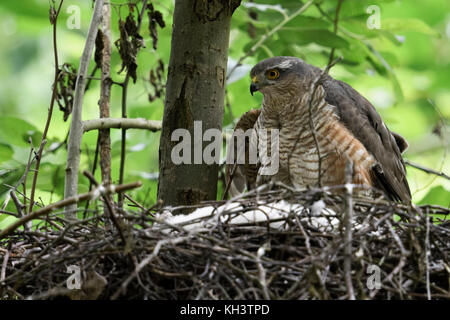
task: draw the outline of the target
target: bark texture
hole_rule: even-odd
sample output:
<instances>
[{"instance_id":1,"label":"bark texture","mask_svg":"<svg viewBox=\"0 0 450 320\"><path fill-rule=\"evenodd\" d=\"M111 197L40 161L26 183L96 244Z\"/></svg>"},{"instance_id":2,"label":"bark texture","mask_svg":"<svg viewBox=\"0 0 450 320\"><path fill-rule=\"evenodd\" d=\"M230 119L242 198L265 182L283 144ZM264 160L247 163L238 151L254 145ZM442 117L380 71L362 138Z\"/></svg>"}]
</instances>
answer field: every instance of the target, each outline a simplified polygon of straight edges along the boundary
<instances>
[{"instance_id":1,"label":"bark texture","mask_svg":"<svg viewBox=\"0 0 450 320\"><path fill-rule=\"evenodd\" d=\"M199 201L216 199L218 172L218 164L206 165L203 160L200 164L194 164L194 149L195 141L202 141L198 134L194 138L194 121L202 121L202 133L211 128L222 129L224 102L224 96L230 27L230 23L233 12L240 5L240 0L176 0L175 7L170 61L169 65L162 132L160 141L159 158L160 173L158 189L158 198L162 200L164 204L173 206L199 203ZM171 159L171 151L178 141L171 141L172 132L178 128L188 129L191 135L191 164L175 165ZM211 142L202 142L202 150Z\"/></svg>"},{"instance_id":2,"label":"bark texture","mask_svg":"<svg viewBox=\"0 0 450 320\"><path fill-rule=\"evenodd\" d=\"M99 103L100 111L100 118L107 119L110 117L110 106L111 86L112 82L110 74L111 56L111 10L109 1L103 4L102 17L102 23L101 28L103 36L102 39L103 43L101 72L101 94ZM110 185L112 181L111 176L111 148L110 129L100 129L98 132L98 137L100 149L100 163L102 182L104 186ZM104 195L105 202L104 211L109 215L113 215L106 203L113 200L113 195Z\"/></svg>"},{"instance_id":3,"label":"bark texture","mask_svg":"<svg viewBox=\"0 0 450 320\"><path fill-rule=\"evenodd\" d=\"M88 69L94 47L99 25L101 23L103 0L97 0L94 5L94 9L87 36L85 47L82 54L75 89L72 116L67 151L67 160L65 172L65 188L64 197L65 199L76 196L78 192L78 175L80 160L81 146L83 125L82 124L82 106L88 73ZM64 215L66 219L76 219L77 204L75 203L65 207Z\"/></svg>"},{"instance_id":4,"label":"bark texture","mask_svg":"<svg viewBox=\"0 0 450 320\"><path fill-rule=\"evenodd\" d=\"M100 109L100 118L110 118L110 107L111 85L112 83L110 73L111 49L111 18L110 3L108 2L103 5L102 29L103 39L102 66L101 75L101 95L99 103ZM100 163L102 180L102 184L105 186L111 184L111 150L110 129L100 129L98 133L99 134L100 152Z\"/></svg>"}]
</instances>

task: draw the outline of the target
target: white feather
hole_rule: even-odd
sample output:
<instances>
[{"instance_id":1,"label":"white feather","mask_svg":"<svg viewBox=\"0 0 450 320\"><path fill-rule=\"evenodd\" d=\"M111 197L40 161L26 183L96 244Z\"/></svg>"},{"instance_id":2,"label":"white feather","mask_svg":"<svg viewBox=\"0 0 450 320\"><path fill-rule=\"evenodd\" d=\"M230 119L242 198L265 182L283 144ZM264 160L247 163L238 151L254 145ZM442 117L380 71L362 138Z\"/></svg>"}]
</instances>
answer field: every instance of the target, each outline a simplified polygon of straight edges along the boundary
<instances>
[{"instance_id":1,"label":"white feather","mask_svg":"<svg viewBox=\"0 0 450 320\"><path fill-rule=\"evenodd\" d=\"M241 203L237 202L230 202L216 208L209 206L197 209L192 213L185 215L172 215L169 208L156 218L162 222L180 227L187 231L193 231L198 232L216 227L219 217L222 224L243 225L268 222L271 229L282 229L286 227L285 223L290 214L294 214L300 217L301 221L308 223L313 227L317 228L322 231L328 231L332 230L339 224L339 220L335 217L336 213L332 210L326 207L325 203L321 200L314 203L310 209L311 215L308 215L303 206L299 204L293 204L283 200L277 202L259 205L256 209L245 211ZM155 223L154 228L161 229L165 232L171 231L163 225L165 223Z\"/></svg>"}]
</instances>

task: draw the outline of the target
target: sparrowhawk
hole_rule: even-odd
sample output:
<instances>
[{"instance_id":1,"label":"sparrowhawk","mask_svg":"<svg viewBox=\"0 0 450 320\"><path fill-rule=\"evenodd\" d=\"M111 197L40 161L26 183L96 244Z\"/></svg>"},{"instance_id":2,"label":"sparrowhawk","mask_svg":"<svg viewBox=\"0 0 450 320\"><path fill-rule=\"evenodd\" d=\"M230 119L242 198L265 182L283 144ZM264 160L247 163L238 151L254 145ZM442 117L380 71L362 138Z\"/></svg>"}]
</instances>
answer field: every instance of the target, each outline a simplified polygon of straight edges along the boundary
<instances>
[{"instance_id":1,"label":"sparrowhawk","mask_svg":"<svg viewBox=\"0 0 450 320\"><path fill-rule=\"evenodd\" d=\"M259 90L263 95L262 109L255 109L243 114L235 128L235 134L240 129L244 130L251 129L258 142L259 162L249 164L249 146L254 139L247 137L246 148L238 150L234 145L234 153L228 149L228 153L234 155L227 162L227 179L232 195L253 188L258 184L267 181L267 174L263 180L261 171L267 164L268 159L260 157L270 148L270 139L261 137L262 130L270 131L278 130L279 170L268 178L296 187L316 186L320 180L321 186L340 185L346 183L345 168L347 161L353 164L352 177L353 183L367 185L381 190L389 199L409 203L411 198L405 167L401 154L408 146L405 139L388 129L371 103L349 85L333 78L318 68L308 64L296 57L273 57L260 62L253 67L250 74L252 80L250 88L251 93ZM238 153L245 153L245 163L236 163Z\"/></svg>"}]
</instances>

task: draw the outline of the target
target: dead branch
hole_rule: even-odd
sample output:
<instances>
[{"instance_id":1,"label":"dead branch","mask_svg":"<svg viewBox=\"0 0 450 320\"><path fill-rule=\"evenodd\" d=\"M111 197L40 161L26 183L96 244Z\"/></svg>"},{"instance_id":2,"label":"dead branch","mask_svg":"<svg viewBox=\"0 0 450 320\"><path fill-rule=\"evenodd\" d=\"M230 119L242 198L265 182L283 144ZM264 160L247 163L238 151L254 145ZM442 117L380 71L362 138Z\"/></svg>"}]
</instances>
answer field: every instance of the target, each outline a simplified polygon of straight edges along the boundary
<instances>
[{"instance_id":1,"label":"dead branch","mask_svg":"<svg viewBox=\"0 0 450 320\"><path fill-rule=\"evenodd\" d=\"M450 176L443 172L440 172L423 166L412 162L408 160L404 160L405 164L412 167L420 170L429 174L432 174L437 176L442 177L448 180L450 180Z\"/></svg>"},{"instance_id":2,"label":"dead branch","mask_svg":"<svg viewBox=\"0 0 450 320\"><path fill-rule=\"evenodd\" d=\"M67 156L64 196L67 199L76 196L78 188L78 176L82 136L83 132L82 119L82 106L89 66L98 30L101 20L103 4L103 0L95 1L94 9L86 40L85 47L80 62L79 70L76 83L73 106L71 125L70 129ZM76 205L77 202L73 202L65 208L65 214L67 218L73 218L77 208Z\"/></svg>"},{"instance_id":3,"label":"dead branch","mask_svg":"<svg viewBox=\"0 0 450 320\"><path fill-rule=\"evenodd\" d=\"M97 37L101 36L102 45L103 49L101 53L101 85L99 106L100 108L100 118L110 118L110 104L111 88L112 82L110 69L111 59L111 10L109 2L104 2L102 10L102 15L101 32L97 34ZM109 185L111 182L111 146L110 133L109 129L103 129L98 131L98 141L100 152L100 166L103 185Z\"/></svg>"},{"instance_id":4,"label":"dead branch","mask_svg":"<svg viewBox=\"0 0 450 320\"><path fill-rule=\"evenodd\" d=\"M0 242L0 255L3 259L9 253L0 290L0 297L19 299L33 298L51 299L63 296L71 297L65 287L68 265L78 265L83 273L93 270L106 279L106 287L98 297L102 299L314 299L369 299L450 299L449 276L450 231L447 223L436 224L425 220L431 216L440 221L450 214L450 209L434 206L411 206L379 200L367 199L355 194L351 195L351 207L345 192L334 194L324 189L300 190L279 186L276 190L267 188L229 201L209 201L195 206L197 218L179 223L167 217L178 208L152 207L146 215L145 208L136 201L138 211L117 210L123 222L120 227L126 235L126 244L122 241L118 228L108 228L109 217L95 213L88 219L68 223L57 214L49 214L30 231L16 229ZM250 211L264 212L263 216L269 217L274 207L284 217L275 221L262 220L236 224L232 220L251 216ZM368 287L368 266L375 266L380 270L379 281L376 288ZM318 199L323 202L324 210L316 210ZM342 185L341 191L354 185ZM426 249L428 260L424 265ZM130 256L136 258L131 263Z\"/></svg>"},{"instance_id":5,"label":"dead branch","mask_svg":"<svg viewBox=\"0 0 450 320\"><path fill-rule=\"evenodd\" d=\"M86 132L93 130L109 129L113 128L122 129L142 129L149 130L153 132L161 131L161 121L155 120L149 120L142 118L136 118L132 119L128 118L103 118L101 119L96 119L83 121L83 131Z\"/></svg>"},{"instance_id":6,"label":"dead branch","mask_svg":"<svg viewBox=\"0 0 450 320\"><path fill-rule=\"evenodd\" d=\"M20 219L14 223L10 225L5 229L0 232L0 239L4 238L10 234L15 230L29 221L36 219L43 215L47 214L57 209L82 201L94 199L103 194L107 195L136 188L141 186L141 182L130 183L116 186L114 185L110 185L105 187L101 186L97 187L93 191L79 195L59 201L47 206L32 213Z\"/></svg>"}]
</instances>

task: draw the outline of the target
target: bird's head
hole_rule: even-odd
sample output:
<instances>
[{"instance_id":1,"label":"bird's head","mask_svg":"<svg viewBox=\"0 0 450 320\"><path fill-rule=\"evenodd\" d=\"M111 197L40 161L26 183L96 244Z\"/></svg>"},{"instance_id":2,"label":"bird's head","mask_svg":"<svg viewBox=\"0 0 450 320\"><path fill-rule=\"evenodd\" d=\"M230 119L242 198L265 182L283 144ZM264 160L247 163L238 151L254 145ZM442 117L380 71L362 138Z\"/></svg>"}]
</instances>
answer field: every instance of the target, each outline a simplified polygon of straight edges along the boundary
<instances>
[{"instance_id":1,"label":"bird's head","mask_svg":"<svg viewBox=\"0 0 450 320\"><path fill-rule=\"evenodd\" d=\"M250 72L251 81L250 92L253 96L254 91L260 91L264 96L271 95L275 93L280 94L287 94L291 93L299 94L301 89L305 88L306 82L315 71L313 67L307 64L302 60L295 57L279 56L266 59L255 65Z\"/></svg>"}]
</instances>

